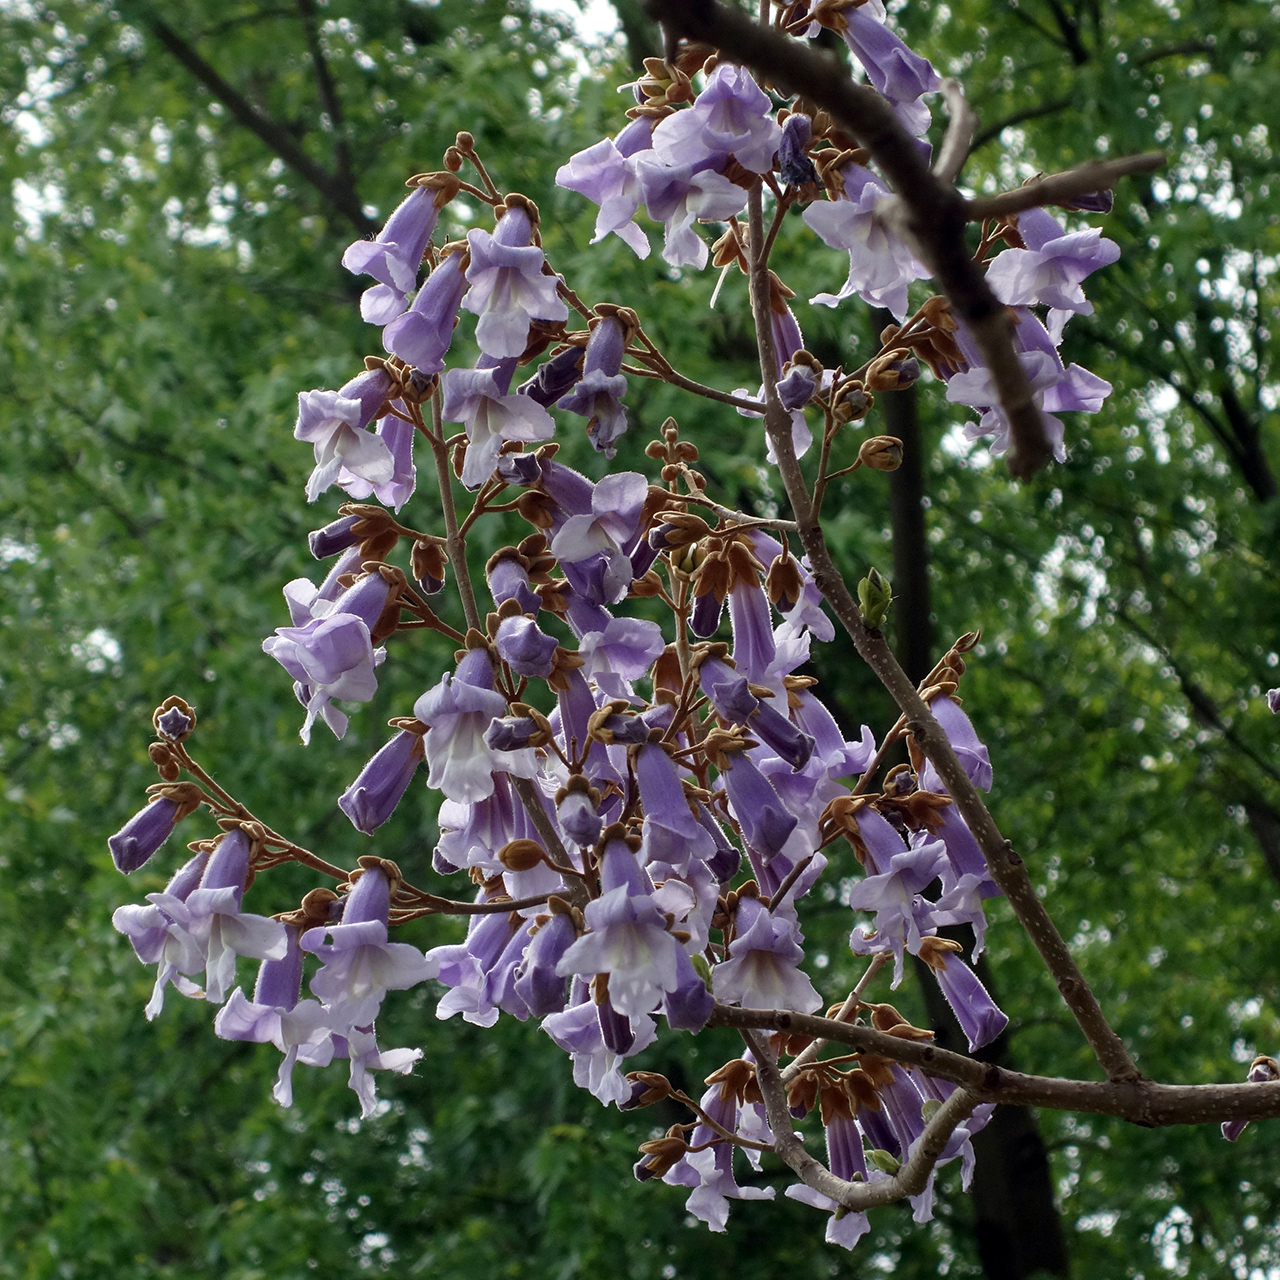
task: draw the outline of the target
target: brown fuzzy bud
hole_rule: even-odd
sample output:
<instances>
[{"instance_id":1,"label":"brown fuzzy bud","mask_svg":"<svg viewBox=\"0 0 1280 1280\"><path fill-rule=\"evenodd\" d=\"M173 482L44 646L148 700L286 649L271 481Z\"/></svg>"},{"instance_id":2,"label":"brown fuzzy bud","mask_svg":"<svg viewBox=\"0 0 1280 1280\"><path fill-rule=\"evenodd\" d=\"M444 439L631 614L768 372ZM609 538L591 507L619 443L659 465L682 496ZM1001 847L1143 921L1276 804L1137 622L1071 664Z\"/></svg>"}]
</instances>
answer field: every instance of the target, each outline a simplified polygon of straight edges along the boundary
<instances>
[{"instance_id":1,"label":"brown fuzzy bud","mask_svg":"<svg viewBox=\"0 0 1280 1280\"><path fill-rule=\"evenodd\" d=\"M155 765L161 778L167 782L175 782L180 775L181 767L172 749L167 743L156 742L149 745L148 751L150 758Z\"/></svg>"},{"instance_id":2,"label":"brown fuzzy bud","mask_svg":"<svg viewBox=\"0 0 1280 1280\"><path fill-rule=\"evenodd\" d=\"M545 858L545 852L535 840L522 838L511 841L498 851L497 858L506 869L517 872L528 871L541 864Z\"/></svg>"},{"instance_id":3,"label":"brown fuzzy bud","mask_svg":"<svg viewBox=\"0 0 1280 1280\"><path fill-rule=\"evenodd\" d=\"M900 439L890 436L872 436L864 440L859 450L858 461L864 466L881 471L894 471L901 465L903 452L903 443Z\"/></svg>"}]
</instances>

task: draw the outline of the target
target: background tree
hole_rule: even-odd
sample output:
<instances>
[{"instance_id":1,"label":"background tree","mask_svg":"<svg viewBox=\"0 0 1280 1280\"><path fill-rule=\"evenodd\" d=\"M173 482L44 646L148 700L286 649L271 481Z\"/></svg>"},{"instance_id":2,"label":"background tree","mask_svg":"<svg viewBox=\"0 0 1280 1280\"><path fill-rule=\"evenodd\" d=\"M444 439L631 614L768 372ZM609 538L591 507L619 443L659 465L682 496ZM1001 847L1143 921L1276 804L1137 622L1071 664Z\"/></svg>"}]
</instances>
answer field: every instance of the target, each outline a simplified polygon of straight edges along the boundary
<instances>
[{"instance_id":1,"label":"background tree","mask_svg":"<svg viewBox=\"0 0 1280 1280\"><path fill-rule=\"evenodd\" d=\"M308 570L301 485L309 460L287 436L297 389L328 384L377 338L354 314L357 284L336 266L341 247L396 201L398 184L466 127L510 187L542 204L551 259L628 303L708 382L750 362L742 285L707 312L709 286L614 250L577 261L590 235L590 212L549 185L557 162L617 126L616 83L647 36L634 8L622 9L630 49L570 50L568 27L516 4L285 5L10 5L0 11L6 218L0 245L0 476L5 864L0 890L0 1275L300 1275L365 1269L543 1276L625 1268L628 1275L817 1275L859 1264L911 1274L1028 1274L975 1239L973 1203L954 1193L927 1235L890 1210L855 1265L831 1254L787 1201L733 1221L725 1239L688 1230L675 1192L627 1187L632 1150L648 1125L583 1105L558 1055L524 1026L484 1036L404 1003L388 1029L428 1048L424 1067L391 1090L388 1112L361 1128L339 1080L300 1080L298 1107L281 1114L266 1097L273 1063L207 1036L203 1009L171 1010L156 1028L141 1024L143 975L107 921L121 890L103 847L150 775L139 733L161 695L188 691L223 779L305 840L353 855L363 850L332 803L377 742L385 715L433 681L445 655L403 659L346 740L301 755L291 692L257 644L281 620L280 583ZM1153 4L914 4L898 14L916 46L964 78L987 131L964 176L976 188L1157 142L1172 153L1164 175L1124 190L1106 230L1126 252L1097 292L1098 314L1067 329L1077 356L1121 391L1072 441L1071 461L1022 486L958 437L959 416L928 387L920 397L921 492L892 512L885 487L852 482L831 509L830 535L847 564L888 566L923 498L932 600L897 617L903 644L930 618L938 644L979 623L987 634L966 679L968 706L994 749L1001 822L1046 886L1103 1001L1149 1073L1191 1081L1229 1078L1275 1039L1280 794L1274 727L1257 700L1276 658L1274 450L1275 166L1261 109L1280 87L1266 6L1220 2L1186 13ZM1187 1266L1193 1275L1267 1266L1274 1244L1277 1169L1261 1126L1230 1148L1211 1129L1142 1131L1095 1119L1041 1116L1070 1263L1081 1276ZM996 925L991 956L1020 1011L1010 1049L1026 1070L1078 1072L1081 1049L1019 932ZM703 460L746 507L775 499L756 426L707 418ZM860 313L801 310L807 341L833 363L872 333ZM885 721L884 696L848 661L839 702L850 723ZM408 866L435 843L428 795L396 815ZM849 973L847 912L833 902L822 926L833 979ZM834 253L784 263L802 297L838 278ZM694 1083L719 1046L711 1039L654 1068ZM635 445L675 406L659 386L637 401Z\"/></svg>"}]
</instances>

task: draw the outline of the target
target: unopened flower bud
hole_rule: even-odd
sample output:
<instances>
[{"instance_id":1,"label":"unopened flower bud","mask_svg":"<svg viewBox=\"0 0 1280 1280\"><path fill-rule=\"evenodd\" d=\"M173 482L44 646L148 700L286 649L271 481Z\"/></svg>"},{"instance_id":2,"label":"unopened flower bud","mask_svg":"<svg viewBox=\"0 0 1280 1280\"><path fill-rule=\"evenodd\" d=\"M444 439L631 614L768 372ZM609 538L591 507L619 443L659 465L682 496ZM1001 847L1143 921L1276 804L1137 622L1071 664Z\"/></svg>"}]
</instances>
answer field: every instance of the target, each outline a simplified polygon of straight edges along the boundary
<instances>
[{"instance_id":1,"label":"unopened flower bud","mask_svg":"<svg viewBox=\"0 0 1280 1280\"><path fill-rule=\"evenodd\" d=\"M184 700L176 696L170 696L153 713L152 723L158 736L174 743L183 741L194 729L196 722L195 710Z\"/></svg>"},{"instance_id":2,"label":"unopened flower bud","mask_svg":"<svg viewBox=\"0 0 1280 1280\"><path fill-rule=\"evenodd\" d=\"M858 600L865 625L872 629L877 629L886 617L892 600L891 584L873 567L867 576L858 583Z\"/></svg>"},{"instance_id":3,"label":"unopened flower bud","mask_svg":"<svg viewBox=\"0 0 1280 1280\"><path fill-rule=\"evenodd\" d=\"M537 842L531 839L522 838L511 841L498 851L498 860L509 870L517 872L527 871L541 864L545 857L545 852Z\"/></svg>"},{"instance_id":4,"label":"unopened flower bud","mask_svg":"<svg viewBox=\"0 0 1280 1280\"><path fill-rule=\"evenodd\" d=\"M156 766L160 776L165 782L175 782L180 775L181 767L168 743L156 742L149 745L148 752L151 760Z\"/></svg>"},{"instance_id":5,"label":"unopened flower bud","mask_svg":"<svg viewBox=\"0 0 1280 1280\"><path fill-rule=\"evenodd\" d=\"M895 437L889 436L872 436L865 440L859 450L858 460L861 465L885 472L896 470L901 464L903 453L903 442Z\"/></svg>"},{"instance_id":6,"label":"unopened flower bud","mask_svg":"<svg viewBox=\"0 0 1280 1280\"><path fill-rule=\"evenodd\" d=\"M143 866L171 835L177 824L195 810L204 798L203 792L193 782L159 786L153 793L150 801L107 841L116 868L127 875Z\"/></svg>"},{"instance_id":7,"label":"unopened flower bud","mask_svg":"<svg viewBox=\"0 0 1280 1280\"><path fill-rule=\"evenodd\" d=\"M433 595L442 590L445 584L446 566L446 549L438 542L416 541L411 552L411 570L419 588L424 595Z\"/></svg>"}]
</instances>

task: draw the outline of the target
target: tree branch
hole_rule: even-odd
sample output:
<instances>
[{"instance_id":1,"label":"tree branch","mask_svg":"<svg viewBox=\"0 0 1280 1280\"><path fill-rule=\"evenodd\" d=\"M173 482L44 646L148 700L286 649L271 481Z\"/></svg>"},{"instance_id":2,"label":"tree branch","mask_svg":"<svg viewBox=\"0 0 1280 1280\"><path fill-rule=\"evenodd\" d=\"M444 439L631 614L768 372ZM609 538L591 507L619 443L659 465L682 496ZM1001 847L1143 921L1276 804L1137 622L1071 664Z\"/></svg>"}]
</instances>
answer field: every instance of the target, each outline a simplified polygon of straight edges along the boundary
<instances>
[{"instance_id":1,"label":"tree branch","mask_svg":"<svg viewBox=\"0 0 1280 1280\"><path fill-rule=\"evenodd\" d=\"M337 181L354 191L354 183L351 172L350 152L345 132L345 124L341 102L320 41L315 9L314 0L296 0L315 74L318 91L323 109L335 134L334 154L337 165Z\"/></svg>"},{"instance_id":2,"label":"tree branch","mask_svg":"<svg viewBox=\"0 0 1280 1280\"><path fill-rule=\"evenodd\" d=\"M1122 157L1109 161L1089 161L1065 172L1033 180L1021 187L989 197L980 197L968 202L967 208L970 219L979 220L1006 215L1049 204L1062 205L1080 196L1112 188L1120 178L1136 173L1150 172L1164 165L1166 158L1163 152L1153 151Z\"/></svg>"},{"instance_id":3,"label":"tree branch","mask_svg":"<svg viewBox=\"0 0 1280 1280\"><path fill-rule=\"evenodd\" d=\"M149 12L143 20L153 35L231 114L237 121L252 132L302 178L312 186L344 217L363 235L376 231L376 224L365 215L354 187L331 174L310 158L283 126L258 110L217 72L203 57L156 14Z\"/></svg>"},{"instance_id":4,"label":"tree branch","mask_svg":"<svg viewBox=\"0 0 1280 1280\"><path fill-rule=\"evenodd\" d=\"M813 1015L777 1010L741 1009L717 1004L707 1025L818 1037L844 1044L857 1051L892 1059L963 1087L977 1100L1114 1116L1144 1127L1164 1127L1181 1124L1217 1123L1226 1120L1259 1120L1280 1117L1280 1082L1197 1085L1171 1085L1140 1079L1097 1082L1030 1075L989 1064L921 1042L905 1040L867 1027Z\"/></svg>"},{"instance_id":5,"label":"tree branch","mask_svg":"<svg viewBox=\"0 0 1280 1280\"><path fill-rule=\"evenodd\" d=\"M810 1187L852 1212L893 1203L923 1191L955 1128L971 1114L978 1100L964 1087L958 1088L931 1118L897 1175L867 1183L849 1182L836 1176L805 1150L802 1139L795 1133L785 1088L776 1063L763 1037L744 1027L740 1030L756 1061L756 1073L765 1105L768 1122L774 1136L774 1149L781 1159Z\"/></svg>"}]
</instances>

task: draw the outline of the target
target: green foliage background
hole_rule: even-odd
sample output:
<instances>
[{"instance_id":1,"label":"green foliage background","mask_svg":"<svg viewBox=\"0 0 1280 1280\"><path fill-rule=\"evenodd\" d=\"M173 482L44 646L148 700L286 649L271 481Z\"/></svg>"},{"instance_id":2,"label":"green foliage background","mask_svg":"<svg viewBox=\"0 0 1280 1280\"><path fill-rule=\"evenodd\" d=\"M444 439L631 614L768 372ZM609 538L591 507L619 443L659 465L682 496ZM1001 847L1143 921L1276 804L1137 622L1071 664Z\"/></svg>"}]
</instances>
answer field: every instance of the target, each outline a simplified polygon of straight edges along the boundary
<instances>
[{"instance_id":1,"label":"green foliage background","mask_svg":"<svg viewBox=\"0 0 1280 1280\"><path fill-rule=\"evenodd\" d=\"M173 851L124 884L104 848L154 776L145 755L150 708L175 691L199 706L198 757L263 818L340 863L369 849L333 804L385 731L451 659L441 646L397 641L377 698L340 743L323 734L304 752L289 683L258 646L282 619L281 584L315 569L304 538L338 503L302 500L310 453L289 437L296 391L340 384L378 340L354 308L360 287L336 263L356 229L195 81L155 36L167 23L314 160L336 173L345 141L360 202L387 213L407 173L434 167L457 128L469 129L500 184L539 201L548 256L585 298L633 304L684 373L727 389L752 383L744 283L732 278L710 311L711 278L682 277L612 241L588 252L594 209L551 184L559 162L619 126L624 46L571 46L571 28L514 0L336 0L312 6L9 1L0 5L0 689L0 1277L300 1277L312 1275L735 1277L979 1274L968 1203L949 1177L932 1227L887 1209L852 1258L822 1244L819 1218L788 1200L741 1208L723 1238L687 1225L680 1192L630 1182L635 1145L668 1116L619 1117L573 1087L567 1063L536 1029L504 1020L491 1032L435 1019L426 992L388 1002L382 1040L427 1050L413 1078L384 1081L385 1113L361 1126L339 1070L300 1073L292 1112L269 1101L275 1053L215 1040L206 1006L175 1000L153 1026L141 1018L149 979L109 923L111 909L163 884ZM1280 98L1275 8L1241 0L999 4L912 0L897 16L915 46L961 77L987 128L964 179L983 190L1095 155L1167 146L1168 172L1124 187L1104 228L1125 254L1089 287L1098 312L1069 326L1067 353L1117 386L1102 415L1069 425L1070 461L1018 486L983 452L957 443L962 414L925 388L931 576L938 640L984 627L964 694L995 761L994 813L1028 862L1108 1012L1154 1078L1228 1081L1280 1038L1280 751L1261 696L1278 661L1276 448L1277 178L1267 104ZM1263 1275L1276 1260L1278 1167L1267 1125L1230 1147L1211 1129L1144 1131L1091 1117L1041 1115L1076 1275ZM620 465L645 470L642 446L675 412L727 502L764 509L777 498L756 427L728 411L641 384ZM1089 1056L1025 939L997 907L990 952L1023 1070L1090 1075ZM825 527L852 573L891 562L883 477L861 473L834 495ZM885 730L888 702L838 644L816 665L842 718ZM425 882L434 838L433 796L416 787L375 847ZM796 224L781 237L777 269L803 299L841 279L842 264ZM798 305L810 349L835 364L872 340L859 307L829 312ZM827 992L851 980L847 912L830 899L806 926ZM644 1063L692 1086L735 1045L720 1032L656 1046ZM344 115L324 117L303 31L311 12ZM256 910L286 909L307 884L277 872L255 889ZM570 428L564 456L597 476L602 465ZM406 932L422 946L455 936L447 920ZM421 528L437 516L425 492L405 512ZM909 982L900 1004L923 1016Z\"/></svg>"}]
</instances>

